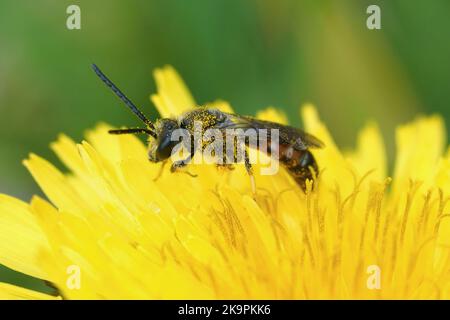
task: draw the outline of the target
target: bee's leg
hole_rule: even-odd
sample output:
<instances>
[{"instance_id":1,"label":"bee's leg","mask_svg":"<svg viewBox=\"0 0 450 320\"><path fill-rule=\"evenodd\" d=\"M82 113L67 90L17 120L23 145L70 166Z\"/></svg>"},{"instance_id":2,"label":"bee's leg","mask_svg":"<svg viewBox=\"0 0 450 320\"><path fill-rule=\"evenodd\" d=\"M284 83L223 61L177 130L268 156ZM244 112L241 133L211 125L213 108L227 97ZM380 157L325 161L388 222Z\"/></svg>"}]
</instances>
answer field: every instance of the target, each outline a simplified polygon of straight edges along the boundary
<instances>
[{"instance_id":1,"label":"bee's leg","mask_svg":"<svg viewBox=\"0 0 450 320\"><path fill-rule=\"evenodd\" d=\"M234 167L232 163L229 163L229 161L227 155L227 150L225 142L224 145L223 143L222 163L217 163L216 166L221 169L232 170L234 170ZM225 137L224 140L225 141Z\"/></svg>"},{"instance_id":2,"label":"bee's leg","mask_svg":"<svg viewBox=\"0 0 450 320\"><path fill-rule=\"evenodd\" d=\"M249 174L251 185L253 195L256 195L256 188L255 177L254 179L252 164L251 166L250 159L248 149L248 147L244 147L244 157L245 167L248 174Z\"/></svg>"},{"instance_id":3,"label":"bee's leg","mask_svg":"<svg viewBox=\"0 0 450 320\"><path fill-rule=\"evenodd\" d=\"M233 170L235 169L233 165L232 164L228 164L222 163L224 164L216 164L217 168L222 169L229 170Z\"/></svg>"},{"instance_id":4,"label":"bee's leg","mask_svg":"<svg viewBox=\"0 0 450 320\"><path fill-rule=\"evenodd\" d=\"M167 161L163 161L160 167L160 169L157 175L153 180L154 181L156 181L161 177L164 170L164 168L167 163Z\"/></svg>"},{"instance_id":5,"label":"bee's leg","mask_svg":"<svg viewBox=\"0 0 450 320\"><path fill-rule=\"evenodd\" d=\"M192 153L185 159L173 162L171 166L171 171L172 173L183 167L187 166L192 159L194 155L194 153ZM195 174L193 174L188 171L182 171L185 173L191 176L192 177L197 177L197 175Z\"/></svg>"}]
</instances>

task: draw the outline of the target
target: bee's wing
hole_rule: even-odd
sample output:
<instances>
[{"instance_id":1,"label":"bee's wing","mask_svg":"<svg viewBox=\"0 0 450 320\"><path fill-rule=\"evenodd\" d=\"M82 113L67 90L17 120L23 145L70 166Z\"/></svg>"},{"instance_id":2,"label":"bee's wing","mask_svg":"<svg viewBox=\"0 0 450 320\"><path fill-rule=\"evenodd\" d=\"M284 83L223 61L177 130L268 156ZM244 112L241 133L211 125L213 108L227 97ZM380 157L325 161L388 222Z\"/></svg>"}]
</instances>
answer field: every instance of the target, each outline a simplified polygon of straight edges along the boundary
<instances>
[{"instance_id":1,"label":"bee's wing","mask_svg":"<svg viewBox=\"0 0 450 320\"><path fill-rule=\"evenodd\" d=\"M314 136L303 131L303 130L293 127L273 122L257 119L252 117L235 115L233 114L227 114L226 120L221 123L220 128L225 129L231 128L232 129L247 129L252 128L257 130L260 129L268 129L268 133L270 136L270 129L278 129L280 142L283 144L287 144L292 145L293 148L299 150L304 150L310 148L321 148L324 146L323 142Z\"/></svg>"}]
</instances>

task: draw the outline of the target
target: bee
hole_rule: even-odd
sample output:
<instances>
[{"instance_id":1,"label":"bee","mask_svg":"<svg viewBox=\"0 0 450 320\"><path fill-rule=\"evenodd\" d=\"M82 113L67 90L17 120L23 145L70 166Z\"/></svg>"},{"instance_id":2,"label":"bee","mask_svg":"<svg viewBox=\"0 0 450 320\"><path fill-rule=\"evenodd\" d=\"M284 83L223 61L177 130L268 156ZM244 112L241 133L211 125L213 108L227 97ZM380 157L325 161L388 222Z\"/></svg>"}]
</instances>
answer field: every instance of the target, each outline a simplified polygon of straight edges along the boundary
<instances>
[{"instance_id":1,"label":"bee","mask_svg":"<svg viewBox=\"0 0 450 320\"><path fill-rule=\"evenodd\" d=\"M109 134L145 134L149 136L148 160L155 163L164 162L172 155L173 148L180 142L171 140L173 130L184 129L193 134L195 121L202 123L203 132L209 129L217 129L225 135L226 129L266 129L268 133L272 129L277 129L279 135L278 160L287 170L301 188L306 192L306 180L314 181L318 174L319 169L316 161L309 148L321 148L325 145L317 138L297 128L273 122L261 120L248 116L244 116L223 112L217 109L202 107L192 109L176 119L168 118L161 118L153 122L151 121L118 89L94 63L92 67L97 75L125 104L144 124L146 128L130 128L109 130ZM188 165L193 158L197 149L192 140L192 147L189 154L185 159L174 161L171 166L171 173ZM255 189L252 166L249 157L248 148L244 147L244 165L251 179L253 192ZM270 155L272 151L270 148L265 152ZM269 133L268 141L271 138ZM204 143L201 147L205 147Z\"/></svg>"}]
</instances>

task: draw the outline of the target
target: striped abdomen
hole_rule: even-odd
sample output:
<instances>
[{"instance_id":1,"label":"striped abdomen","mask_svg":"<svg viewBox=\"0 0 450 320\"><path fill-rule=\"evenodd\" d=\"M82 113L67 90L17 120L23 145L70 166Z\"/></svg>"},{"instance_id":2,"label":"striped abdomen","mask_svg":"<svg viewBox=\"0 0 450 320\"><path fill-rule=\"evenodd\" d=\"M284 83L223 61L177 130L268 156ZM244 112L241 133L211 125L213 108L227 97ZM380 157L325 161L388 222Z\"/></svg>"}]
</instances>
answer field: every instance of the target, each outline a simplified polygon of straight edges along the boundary
<instances>
[{"instance_id":1,"label":"striped abdomen","mask_svg":"<svg viewBox=\"0 0 450 320\"><path fill-rule=\"evenodd\" d=\"M301 188L306 192L306 179L313 180L318 174L318 166L313 156L309 150L298 150L286 149L280 148L280 156L279 160L285 167Z\"/></svg>"}]
</instances>

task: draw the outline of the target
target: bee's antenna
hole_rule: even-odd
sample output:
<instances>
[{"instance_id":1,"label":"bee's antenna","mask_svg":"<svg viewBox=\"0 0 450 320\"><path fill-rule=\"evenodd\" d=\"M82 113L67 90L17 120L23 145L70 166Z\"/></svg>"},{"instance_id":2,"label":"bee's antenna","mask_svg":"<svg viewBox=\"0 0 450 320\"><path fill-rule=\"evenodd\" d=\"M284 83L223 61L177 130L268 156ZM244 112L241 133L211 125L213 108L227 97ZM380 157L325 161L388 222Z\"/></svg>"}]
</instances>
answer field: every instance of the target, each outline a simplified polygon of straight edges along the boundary
<instances>
[{"instance_id":1,"label":"bee's antenna","mask_svg":"<svg viewBox=\"0 0 450 320\"><path fill-rule=\"evenodd\" d=\"M129 98L126 97L124 93L122 93L120 89L116 87L112 81L108 79L106 75L94 64L92 64L92 68L97 75L115 94L130 108L132 112L140 118L152 131L155 129L153 123L131 102Z\"/></svg>"},{"instance_id":2,"label":"bee's antenna","mask_svg":"<svg viewBox=\"0 0 450 320\"><path fill-rule=\"evenodd\" d=\"M157 137L154 131L149 129L143 128L127 128L123 129L117 129L109 130L108 132L111 134L119 135L124 134L134 134L138 133L147 134L155 138L157 138Z\"/></svg>"}]
</instances>

